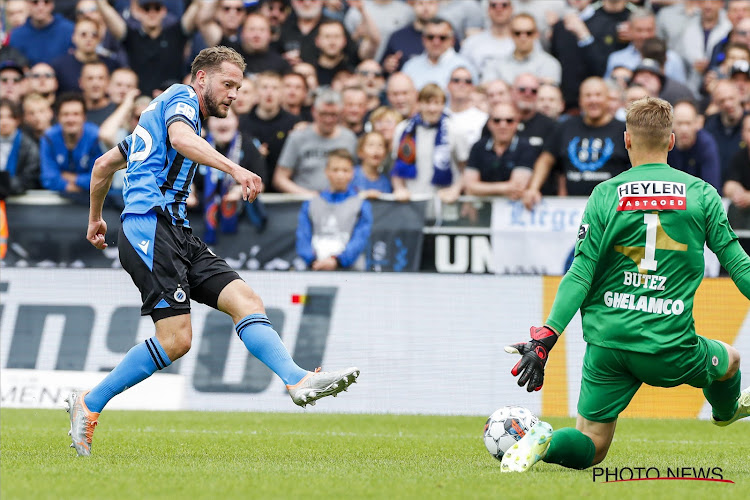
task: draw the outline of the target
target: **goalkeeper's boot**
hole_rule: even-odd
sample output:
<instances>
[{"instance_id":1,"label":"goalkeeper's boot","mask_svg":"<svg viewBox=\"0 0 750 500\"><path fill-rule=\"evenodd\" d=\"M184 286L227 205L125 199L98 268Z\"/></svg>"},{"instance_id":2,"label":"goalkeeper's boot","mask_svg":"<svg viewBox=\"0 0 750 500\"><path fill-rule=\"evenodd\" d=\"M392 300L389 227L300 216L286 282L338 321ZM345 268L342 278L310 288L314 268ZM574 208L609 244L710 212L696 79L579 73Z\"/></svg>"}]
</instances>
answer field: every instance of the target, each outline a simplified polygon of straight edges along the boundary
<instances>
[{"instance_id":1,"label":"goalkeeper's boot","mask_svg":"<svg viewBox=\"0 0 750 500\"><path fill-rule=\"evenodd\" d=\"M83 397L89 392L84 393L72 392L65 401L69 404L67 410L70 415L70 422L71 426L68 434L72 439L71 447L75 448L79 456L87 456L91 455L93 432L98 423L99 413L92 412L87 408Z\"/></svg>"},{"instance_id":2,"label":"goalkeeper's boot","mask_svg":"<svg viewBox=\"0 0 750 500\"><path fill-rule=\"evenodd\" d=\"M525 472L545 456L550 443L553 431L551 425L540 420L531 430L508 450L504 455L501 462L501 472Z\"/></svg>"},{"instance_id":3,"label":"goalkeeper's boot","mask_svg":"<svg viewBox=\"0 0 750 500\"><path fill-rule=\"evenodd\" d=\"M355 367L351 367L343 370L331 372L322 372L320 367L313 372L310 372L301 380L297 384L286 386L290 396L295 404L304 407L308 404L314 405L316 400L331 395L335 396L339 393L347 390L348 386L355 382L360 373L359 369Z\"/></svg>"},{"instance_id":4,"label":"goalkeeper's boot","mask_svg":"<svg viewBox=\"0 0 750 500\"><path fill-rule=\"evenodd\" d=\"M713 424L722 427L727 426L740 419L750 416L750 386L743 391L741 393L738 399L738 407L731 419L724 421L716 420L713 414L711 418Z\"/></svg>"}]
</instances>

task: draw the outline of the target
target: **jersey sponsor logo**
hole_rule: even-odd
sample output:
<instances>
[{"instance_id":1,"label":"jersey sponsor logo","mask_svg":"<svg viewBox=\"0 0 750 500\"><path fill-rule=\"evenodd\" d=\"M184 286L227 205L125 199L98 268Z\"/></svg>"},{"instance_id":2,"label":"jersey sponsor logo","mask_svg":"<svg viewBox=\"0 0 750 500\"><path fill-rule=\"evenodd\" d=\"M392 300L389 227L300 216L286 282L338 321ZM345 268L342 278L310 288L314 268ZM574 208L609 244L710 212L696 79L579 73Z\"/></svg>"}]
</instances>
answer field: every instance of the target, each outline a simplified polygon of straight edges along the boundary
<instances>
[{"instance_id":1,"label":"jersey sponsor logo","mask_svg":"<svg viewBox=\"0 0 750 500\"><path fill-rule=\"evenodd\" d=\"M581 224L578 231L577 240L581 241L585 239L588 233L589 228L589 224Z\"/></svg>"},{"instance_id":2,"label":"jersey sponsor logo","mask_svg":"<svg viewBox=\"0 0 750 500\"><path fill-rule=\"evenodd\" d=\"M603 297L605 306L616 309L625 309L665 315L680 315L684 310L684 302L679 299L667 299L643 296L626 293L622 293L607 291Z\"/></svg>"},{"instance_id":3,"label":"jersey sponsor logo","mask_svg":"<svg viewBox=\"0 0 750 500\"><path fill-rule=\"evenodd\" d=\"M191 106L183 102L177 104L175 108L175 115L182 115L186 117L192 122L195 118L195 109Z\"/></svg>"},{"instance_id":4,"label":"jersey sponsor logo","mask_svg":"<svg viewBox=\"0 0 750 500\"><path fill-rule=\"evenodd\" d=\"M138 244L139 248L143 251L144 255L148 253L148 249L150 242L147 240L143 240Z\"/></svg>"},{"instance_id":5,"label":"jersey sponsor logo","mask_svg":"<svg viewBox=\"0 0 750 500\"><path fill-rule=\"evenodd\" d=\"M617 187L619 201L617 211L644 210L654 209L659 210L686 210L686 187L684 183L665 181L636 181L622 184Z\"/></svg>"}]
</instances>

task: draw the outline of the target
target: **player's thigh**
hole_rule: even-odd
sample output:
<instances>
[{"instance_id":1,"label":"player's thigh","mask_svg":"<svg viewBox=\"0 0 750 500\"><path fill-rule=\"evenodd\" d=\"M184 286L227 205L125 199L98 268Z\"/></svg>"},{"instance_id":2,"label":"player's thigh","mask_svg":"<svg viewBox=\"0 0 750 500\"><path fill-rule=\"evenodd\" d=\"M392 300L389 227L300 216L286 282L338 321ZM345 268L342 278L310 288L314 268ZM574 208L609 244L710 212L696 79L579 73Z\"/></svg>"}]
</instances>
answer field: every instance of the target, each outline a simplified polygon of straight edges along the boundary
<instances>
[{"instance_id":1,"label":"player's thigh","mask_svg":"<svg viewBox=\"0 0 750 500\"><path fill-rule=\"evenodd\" d=\"M153 211L146 214L129 214L121 224L118 240L118 248L121 265L128 273L140 292L142 301L141 315L153 315L155 321L164 317L189 313L190 309L190 292L188 284L188 270L185 259L182 253L179 235L163 217L158 217Z\"/></svg>"},{"instance_id":2,"label":"player's thigh","mask_svg":"<svg viewBox=\"0 0 750 500\"><path fill-rule=\"evenodd\" d=\"M606 456L613 439L616 428L616 420L604 423L600 422L595 422L587 419L579 414L577 418L576 429L580 431L591 439L595 446L595 454L592 466L600 463Z\"/></svg>"},{"instance_id":3,"label":"player's thigh","mask_svg":"<svg viewBox=\"0 0 750 500\"><path fill-rule=\"evenodd\" d=\"M620 413L626 408L642 383L628 371L623 360L624 351L587 344L583 362L581 384L578 405L578 413L587 420L599 423L610 423L616 421Z\"/></svg>"}]
</instances>

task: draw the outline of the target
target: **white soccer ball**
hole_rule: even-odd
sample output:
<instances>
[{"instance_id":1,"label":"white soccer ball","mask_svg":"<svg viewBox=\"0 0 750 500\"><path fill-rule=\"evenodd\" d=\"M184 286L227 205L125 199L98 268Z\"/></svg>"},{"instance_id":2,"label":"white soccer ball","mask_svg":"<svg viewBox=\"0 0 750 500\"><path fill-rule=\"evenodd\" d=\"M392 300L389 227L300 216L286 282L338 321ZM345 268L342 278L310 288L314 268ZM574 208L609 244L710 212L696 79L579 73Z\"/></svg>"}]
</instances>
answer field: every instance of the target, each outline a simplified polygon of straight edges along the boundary
<instances>
[{"instance_id":1,"label":"white soccer ball","mask_svg":"<svg viewBox=\"0 0 750 500\"><path fill-rule=\"evenodd\" d=\"M492 456L501 461L503 456L508 449L525 435L539 420L530 410L519 406L505 406L495 411L487 420L484 429L484 442L487 449Z\"/></svg>"}]
</instances>

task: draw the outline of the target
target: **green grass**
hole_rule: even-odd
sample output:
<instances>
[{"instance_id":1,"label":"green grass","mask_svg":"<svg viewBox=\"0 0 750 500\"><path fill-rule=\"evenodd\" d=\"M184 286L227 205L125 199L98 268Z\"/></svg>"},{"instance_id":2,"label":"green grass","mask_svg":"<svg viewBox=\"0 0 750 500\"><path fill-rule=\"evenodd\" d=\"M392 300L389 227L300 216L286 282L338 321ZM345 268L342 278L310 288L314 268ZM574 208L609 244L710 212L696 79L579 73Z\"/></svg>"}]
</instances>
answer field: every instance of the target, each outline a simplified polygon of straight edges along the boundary
<instances>
[{"instance_id":1,"label":"green grass","mask_svg":"<svg viewBox=\"0 0 750 500\"><path fill-rule=\"evenodd\" d=\"M734 480L735 484L694 481L647 481L606 484L592 482L592 471L574 471L541 462L526 475L500 474L499 462L489 456L481 440L483 417L451 417L372 415L292 414L188 412L105 412L96 431L92 458L78 458L69 446L67 413L59 411L3 409L0 415L0 495L3 500L43 498L76 499L210 498L215 499L252 498L286 499L435 498L551 499L566 498L647 499L746 498L750 479L750 424L741 422L724 429L713 428L708 422L673 420L621 420L611 451L602 467L656 467L665 475L667 467L722 467L724 478ZM574 424L572 419L548 419L556 427Z\"/></svg>"}]
</instances>

